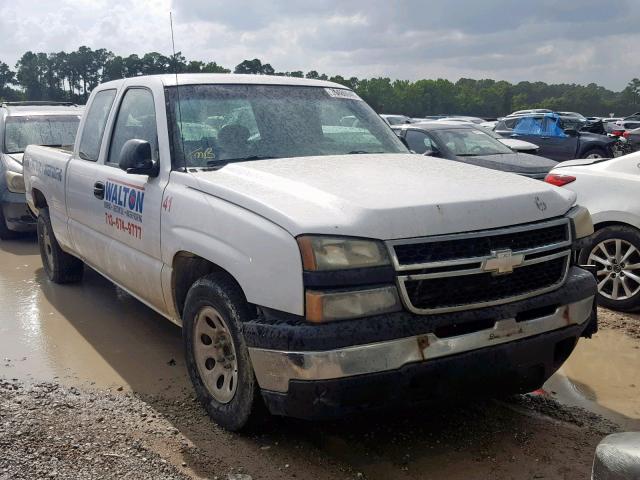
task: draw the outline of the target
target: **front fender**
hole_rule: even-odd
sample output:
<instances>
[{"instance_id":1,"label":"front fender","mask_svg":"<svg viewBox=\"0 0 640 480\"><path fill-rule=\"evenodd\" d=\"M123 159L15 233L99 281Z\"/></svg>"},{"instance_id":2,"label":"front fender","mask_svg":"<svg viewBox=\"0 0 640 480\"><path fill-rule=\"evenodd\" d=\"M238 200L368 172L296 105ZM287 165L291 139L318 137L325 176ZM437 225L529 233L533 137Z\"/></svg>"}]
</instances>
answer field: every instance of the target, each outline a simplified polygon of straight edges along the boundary
<instances>
[{"instance_id":1,"label":"front fender","mask_svg":"<svg viewBox=\"0 0 640 480\"><path fill-rule=\"evenodd\" d=\"M174 257L180 252L188 252L203 258L225 270L238 282L250 303L298 315L304 315L304 301L301 258L295 238L285 230L267 219L234 204L189 187L170 184L165 193L165 199L171 198L170 212L163 208L162 229L162 251L163 263L171 270ZM170 276L168 272L164 276L165 280Z\"/></svg>"}]
</instances>

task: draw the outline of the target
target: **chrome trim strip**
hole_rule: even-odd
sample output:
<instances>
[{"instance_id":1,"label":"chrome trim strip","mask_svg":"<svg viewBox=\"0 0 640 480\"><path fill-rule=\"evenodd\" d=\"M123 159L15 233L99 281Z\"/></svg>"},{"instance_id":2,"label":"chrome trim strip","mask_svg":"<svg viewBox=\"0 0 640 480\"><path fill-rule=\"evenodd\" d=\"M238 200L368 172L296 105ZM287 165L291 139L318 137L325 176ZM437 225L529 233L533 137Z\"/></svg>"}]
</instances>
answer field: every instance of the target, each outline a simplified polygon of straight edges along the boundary
<instances>
[{"instance_id":1,"label":"chrome trim strip","mask_svg":"<svg viewBox=\"0 0 640 480\"><path fill-rule=\"evenodd\" d=\"M568 275L570 264L570 250L557 254L557 256L566 256L564 272L560 281L542 289L535 290L519 295L491 301L465 304L457 306L435 308L431 309L421 309L414 306L409 297L405 284L405 280L401 280L402 277L398 277L397 284L403 304L411 312L417 314L432 314L453 312L467 310L504 304L522 300L553 291L564 284ZM408 276L407 279L415 280L419 280L420 275ZM473 270L473 274L482 273L487 273L481 270L477 271ZM540 262L533 261L539 259L533 259L531 264ZM555 255L550 257L556 257Z\"/></svg>"},{"instance_id":2,"label":"chrome trim strip","mask_svg":"<svg viewBox=\"0 0 640 480\"><path fill-rule=\"evenodd\" d=\"M400 275L396 278L400 281L410 281L437 278L461 276L486 273L490 273L483 269L484 261L479 268L463 270L457 270L420 274L416 274ZM552 260L563 257L570 257L571 253L570 249L564 251L545 256L523 261L523 263L515 267L514 270L527 266Z\"/></svg>"},{"instance_id":3,"label":"chrome trim strip","mask_svg":"<svg viewBox=\"0 0 640 480\"><path fill-rule=\"evenodd\" d=\"M432 333L371 344L348 347L329 351L297 352L282 351L254 348L248 348L254 371L260 387L266 390L284 393L288 392L290 380L302 380L309 381L335 379L399 369L406 364L429 360L493 346L541 334L571 325L582 324L590 318L594 297L591 296L577 302L557 308L553 314L522 322L516 322L514 318L497 321L493 328L458 336L441 339Z\"/></svg>"},{"instance_id":4,"label":"chrome trim strip","mask_svg":"<svg viewBox=\"0 0 640 480\"><path fill-rule=\"evenodd\" d=\"M525 231L531 231L538 230L564 224L567 229L567 239L566 241L545 246L522 250L514 250L513 253L532 254L544 251L556 249L571 245L572 241L571 235L570 220L565 217L555 220L544 222L510 227L491 230L484 230L458 234L452 234L436 236L394 240L385 241L393 265L396 271L401 271L451 266L469 263L482 262L487 256L465 258L415 264L400 264L394 248L397 245L403 245L421 243L431 243L445 241L494 236Z\"/></svg>"}]
</instances>

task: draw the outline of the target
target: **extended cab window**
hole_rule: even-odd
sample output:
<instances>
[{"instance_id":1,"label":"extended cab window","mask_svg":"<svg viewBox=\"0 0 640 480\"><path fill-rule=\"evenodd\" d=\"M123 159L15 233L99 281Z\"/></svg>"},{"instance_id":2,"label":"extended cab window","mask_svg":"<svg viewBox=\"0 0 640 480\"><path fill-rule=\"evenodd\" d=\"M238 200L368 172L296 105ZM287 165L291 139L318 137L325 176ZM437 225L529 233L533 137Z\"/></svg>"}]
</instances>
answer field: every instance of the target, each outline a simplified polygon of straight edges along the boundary
<instances>
[{"instance_id":1,"label":"extended cab window","mask_svg":"<svg viewBox=\"0 0 640 480\"><path fill-rule=\"evenodd\" d=\"M352 92L348 90L301 86L239 85L181 85L178 96L175 87L167 87L168 111L175 167L202 167L222 162L306 156L341 155L357 153L406 153L406 148L378 115Z\"/></svg>"},{"instance_id":2,"label":"extended cab window","mask_svg":"<svg viewBox=\"0 0 640 480\"><path fill-rule=\"evenodd\" d=\"M79 158L90 161L97 161L108 115L115 97L116 91L115 89L101 91L96 94L87 113L79 148Z\"/></svg>"},{"instance_id":3,"label":"extended cab window","mask_svg":"<svg viewBox=\"0 0 640 480\"><path fill-rule=\"evenodd\" d=\"M150 142L153 160L157 160L159 156L158 151L158 146L155 109L152 93L148 90L140 88L133 88L127 90L121 102L111 140L111 144L109 150L108 163L116 164L119 163L119 159L122 148L127 141L133 139L138 139Z\"/></svg>"}]
</instances>

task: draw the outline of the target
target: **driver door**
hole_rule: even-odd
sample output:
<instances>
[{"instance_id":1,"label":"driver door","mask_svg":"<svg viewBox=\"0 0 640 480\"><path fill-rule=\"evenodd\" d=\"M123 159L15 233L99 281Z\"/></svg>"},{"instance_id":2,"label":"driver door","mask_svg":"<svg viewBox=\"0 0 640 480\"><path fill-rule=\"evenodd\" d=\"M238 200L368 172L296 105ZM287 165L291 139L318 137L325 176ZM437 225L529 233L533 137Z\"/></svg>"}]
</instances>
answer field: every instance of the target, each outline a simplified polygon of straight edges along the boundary
<instances>
[{"instance_id":1,"label":"driver door","mask_svg":"<svg viewBox=\"0 0 640 480\"><path fill-rule=\"evenodd\" d=\"M117 283L127 289L158 310L166 311L161 286L160 220L162 199L168 178L168 172L160 166L160 173L156 178L146 175L130 174L119 168L120 153L124 144L133 138L150 142L153 160L157 162L169 161L169 154L160 155L156 118L156 104L161 109L162 99L154 98L152 91L146 88L133 87L127 89L121 97L103 163L100 167L97 184L101 184L103 217L101 229L106 249L102 257L104 273Z\"/></svg>"}]
</instances>

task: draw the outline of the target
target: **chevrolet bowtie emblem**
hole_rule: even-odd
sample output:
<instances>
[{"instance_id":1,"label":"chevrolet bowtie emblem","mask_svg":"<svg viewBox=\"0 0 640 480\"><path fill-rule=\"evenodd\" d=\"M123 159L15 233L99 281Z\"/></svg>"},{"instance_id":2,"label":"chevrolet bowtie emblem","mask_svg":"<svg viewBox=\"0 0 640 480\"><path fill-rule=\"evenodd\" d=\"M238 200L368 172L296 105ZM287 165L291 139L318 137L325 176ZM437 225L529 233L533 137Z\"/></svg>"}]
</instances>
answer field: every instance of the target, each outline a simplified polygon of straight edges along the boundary
<instances>
[{"instance_id":1,"label":"chevrolet bowtie emblem","mask_svg":"<svg viewBox=\"0 0 640 480\"><path fill-rule=\"evenodd\" d=\"M514 268L521 265L524 260L524 254L516 254L514 255L510 249L491 251L491 257L485 259L482 266L482 269L487 272L491 272L495 274L501 274L512 273Z\"/></svg>"}]
</instances>

